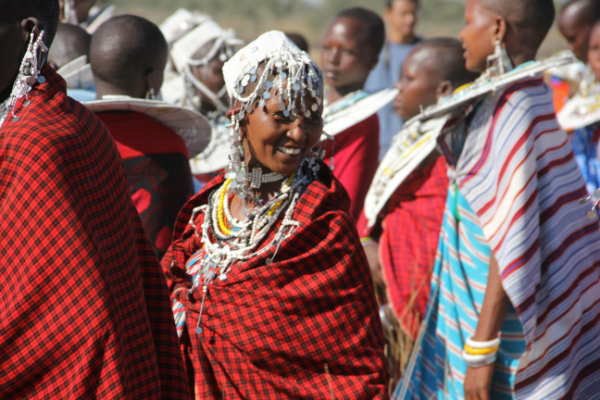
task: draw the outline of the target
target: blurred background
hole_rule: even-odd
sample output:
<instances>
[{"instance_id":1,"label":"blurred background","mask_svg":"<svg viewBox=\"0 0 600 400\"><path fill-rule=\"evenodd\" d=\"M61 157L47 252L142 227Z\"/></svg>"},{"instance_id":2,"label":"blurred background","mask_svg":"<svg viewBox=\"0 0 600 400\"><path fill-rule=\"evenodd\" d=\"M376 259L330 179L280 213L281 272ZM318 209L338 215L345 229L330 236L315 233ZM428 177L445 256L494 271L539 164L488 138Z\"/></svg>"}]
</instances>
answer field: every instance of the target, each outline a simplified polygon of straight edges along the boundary
<instances>
[{"instance_id":1,"label":"blurred background","mask_svg":"<svg viewBox=\"0 0 600 400\"><path fill-rule=\"evenodd\" d=\"M360 6L371 9L381 15L385 6L385 0L360 1L356 0L137 0L99 0L96 4L100 6L115 5L117 14L132 13L145 17L158 24L178 8L186 8L210 15L224 28L233 28L239 37L247 42L255 38L262 32L273 29L278 29L290 32L295 31L305 36L309 42L312 55L318 60L320 42L329 22L336 13L345 8L353 6ZM421 0L417 32L423 37L440 36L452 36L457 37L464 24L463 20L464 0ZM554 26L541 49L537 57L545 57L558 50L565 48L566 44ZM565 1L555 1L558 12Z\"/></svg>"}]
</instances>

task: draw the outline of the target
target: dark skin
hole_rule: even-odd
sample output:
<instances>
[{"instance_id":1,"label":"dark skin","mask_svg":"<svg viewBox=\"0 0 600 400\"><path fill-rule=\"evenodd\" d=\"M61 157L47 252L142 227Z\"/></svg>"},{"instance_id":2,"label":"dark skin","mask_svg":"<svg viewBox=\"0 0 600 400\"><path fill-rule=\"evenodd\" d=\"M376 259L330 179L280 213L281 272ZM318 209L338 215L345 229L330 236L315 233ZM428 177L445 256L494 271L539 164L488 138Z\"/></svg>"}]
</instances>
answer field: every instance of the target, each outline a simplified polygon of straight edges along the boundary
<instances>
[{"instance_id":1,"label":"dark skin","mask_svg":"<svg viewBox=\"0 0 600 400\"><path fill-rule=\"evenodd\" d=\"M402 67L400 79L396 85L399 90L396 102L400 104L395 111L407 120L419 114L419 105L426 107L436 103L438 99L452 92L453 86L450 81L442 79L440 68L444 68L440 58L436 59L437 53L434 48L423 46L417 46L409 53ZM380 288L381 302L385 304L389 302L389 296L387 285L379 255L379 244L375 241L363 242L363 246L375 285Z\"/></svg>"},{"instance_id":2,"label":"dark skin","mask_svg":"<svg viewBox=\"0 0 600 400\"><path fill-rule=\"evenodd\" d=\"M488 47L487 38L491 41L498 39L505 44L506 50L512 62L516 66L533 59L537 50L524 48L521 41L515 31L507 29L508 24L505 18L490 8L500 10L502 5L493 0L467 0L465 7L465 19L467 24L461 33L461 38L465 47L466 67L472 70L481 72L481 67L485 65L485 59L493 50L493 46ZM497 337L506 315L510 302L502 287L497 262L492 252L490 262L488 280L481 311L473 339L477 341L488 341ZM463 386L466 400L486 400L490 398L490 388L495 365L490 365L479 367L468 367ZM488 27L479 28L480 21L486 21ZM480 52L478 46L484 44L486 51ZM472 32L483 34L483 38Z\"/></svg>"},{"instance_id":3,"label":"dark skin","mask_svg":"<svg viewBox=\"0 0 600 400\"><path fill-rule=\"evenodd\" d=\"M363 22L345 17L336 17L331 23L322 41L321 64L325 80L328 85L327 100L330 104L349 93L363 88L370 71L376 64L378 55L373 50L370 44L366 26Z\"/></svg>"},{"instance_id":4,"label":"dark skin","mask_svg":"<svg viewBox=\"0 0 600 400\"><path fill-rule=\"evenodd\" d=\"M279 97L275 89L272 89L272 96L261 109L256 104L253 112L248 114L240 124L241 135L246 157L246 164L249 171L255 166L262 167L263 173L274 172L289 176L296 171L301 162L319 139L322 131L323 121L321 116L322 106L309 117L285 117L278 107L279 103ZM241 221L250 215L258 205L252 201L243 202L235 193L230 206L232 216ZM272 198L281 188L281 182L273 182L261 185L260 189L255 190L254 195L258 197L264 202ZM299 150L297 155L289 155L281 151L282 148ZM308 108L313 102L308 95L304 100ZM300 109L300 99L296 105Z\"/></svg>"},{"instance_id":5,"label":"dark skin","mask_svg":"<svg viewBox=\"0 0 600 400\"><path fill-rule=\"evenodd\" d=\"M486 341L491 340L497 337L506 316L507 311L510 305L510 301L502 288L498 265L493 253L490 260L488 279L481 311L476 329L472 339L476 341ZM492 378L494 370L494 364L478 367L468 367L467 370L463 387L466 400L486 400L490 399L490 390Z\"/></svg>"},{"instance_id":6,"label":"dark skin","mask_svg":"<svg viewBox=\"0 0 600 400\"><path fill-rule=\"evenodd\" d=\"M154 65L148 66L145 73L139 75L134 79L130 81L127 87L117 85L107 82L95 77L98 100L105 95L124 95L136 98L144 98L150 89L153 88L155 93L159 92L163 82L163 74L168 54L166 48L160 55L156 57Z\"/></svg>"},{"instance_id":7,"label":"dark skin","mask_svg":"<svg viewBox=\"0 0 600 400\"><path fill-rule=\"evenodd\" d=\"M567 6L563 9L558 18L557 25L561 33L567 42L568 47L574 54L577 58L583 62L589 61L587 55L588 49L588 39L591 28L591 23L587 21L586 14L589 11L584 2L577 2Z\"/></svg>"}]
</instances>

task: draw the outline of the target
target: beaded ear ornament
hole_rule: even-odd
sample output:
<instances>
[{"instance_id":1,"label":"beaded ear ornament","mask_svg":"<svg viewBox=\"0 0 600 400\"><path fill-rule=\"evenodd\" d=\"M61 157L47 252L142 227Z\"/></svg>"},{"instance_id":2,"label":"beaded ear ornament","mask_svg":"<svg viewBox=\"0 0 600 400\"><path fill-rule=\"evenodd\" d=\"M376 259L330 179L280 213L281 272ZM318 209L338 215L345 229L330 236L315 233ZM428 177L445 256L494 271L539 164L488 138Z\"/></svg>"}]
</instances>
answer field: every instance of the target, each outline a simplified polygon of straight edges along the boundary
<instances>
[{"instance_id":1,"label":"beaded ear ornament","mask_svg":"<svg viewBox=\"0 0 600 400\"><path fill-rule=\"evenodd\" d=\"M301 50L280 31L271 31L262 35L253 42L243 48L224 64L223 73L228 93L232 102L231 122L229 126L230 156L226 177L232 180L231 187L240 198L245 199L252 197L251 188L260 187L260 183L270 179L267 173L259 177L253 170L249 175L244 160L244 152L240 132L240 123L256 106L263 107L272 96L279 96L279 109L285 117L297 118L299 117L310 118L313 113L318 111L322 102L323 90L322 72L309 55ZM310 105L305 101L310 96Z\"/></svg>"},{"instance_id":2,"label":"beaded ear ornament","mask_svg":"<svg viewBox=\"0 0 600 400\"><path fill-rule=\"evenodd\" d=\"M3 105L0 111L0 129L10 113L13 121L17 121L18 117L15 113L15 107L19 99L26 97L23 107L29 104L27 96L35 84L45 82L45 77L40 74L45 61L44 54L49 51L44 41L45 32L36 26L31 32L28 46L20 65L18 74L16 78L10 95Z\"/></svg>"}]
</instances>

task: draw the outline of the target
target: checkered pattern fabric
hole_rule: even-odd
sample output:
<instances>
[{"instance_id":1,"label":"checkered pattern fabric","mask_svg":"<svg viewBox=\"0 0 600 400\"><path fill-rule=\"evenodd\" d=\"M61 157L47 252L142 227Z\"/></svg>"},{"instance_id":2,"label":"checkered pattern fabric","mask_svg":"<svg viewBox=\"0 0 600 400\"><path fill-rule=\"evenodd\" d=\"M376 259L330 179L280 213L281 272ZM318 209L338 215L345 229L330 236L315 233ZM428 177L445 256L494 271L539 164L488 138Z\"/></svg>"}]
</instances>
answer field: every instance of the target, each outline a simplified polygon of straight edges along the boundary
<instances>
[{"instance_id":1,"label":"checkered pattern fabric","mask_svg":"<svg viewBox=\"0 0 600 400\"><path fill-rule=\"evenodd\" d=\"M187 330L182 338L185 342L185 356L192 367L199 398L248 399L386 399L387 373L384 358L382 332L368 268L352 220L347 211L348 198L341 186L331 175L327 167L322 163L322 179L310 183L300 198L292 217L302 225L289 237L283 241L273 262L268 264L265 259L273 256L273 250L249 260L229 272L226 281L215 280L209 287L201 319L202 334L195 333L202 294L201 288L195 289L188 300L185 290L176 291L176 296L185 306L187 313ZM210 183L184 207L176 222L174 242L162 261L172 291L180 287L191 287L190 278L184 271L184 262L202 246L189 223L192 208L206 203L208 196L224 181L221 175ZM198 227L204 217L200 214L195 221Z\"/></svg>"},{"instance_id":2,"label":"checkered pattern fabric","mask_svg":"<svg viewBox=\"0 0 600 400\"><path fill-rule=\"evenodd\" d=\"M396 191L386 206L386 214L383 218L381 236L379 241L381 258L389 290L391 300L403 330L415 339L426 311L430 288L430 279L435 261L447 194L448 182L445 159L437 153L427 158L420 168L412 173L408 178Z\"/></svg>"},{"instance_id":3,"label":"checkered pattern fabric","mask_svg":"<svg viewBox=\"0 0 600 400\"><path fill-rule=\"evenodd\" d=\"M42 73L48 79L29 93L29 106L21 100L15 109L18 120L9 116L0 132L0 262L3 270L3 282L0 286L0 399L187 399L189 391L179 350L165 281L129 197L120 157L106 128L90 111L65 95L65 82L51 69L45 68Z\"/></svg>"},{"instance_id":4,"label":"checkered pattern fabric","mask_svg":"<svg viewBox=\"0 0 600 400\"><path fill-rule=\"evenodd\" d=\"M194 187L188 159L188 152L184 141L174 131L150 117L138 112L109 111L96 114L108 128L116 144L122 159L129 186L129 192L156 253L160 260L171 242L173 227L178 211L194 193Z\"/></svg>"}]
</instances>

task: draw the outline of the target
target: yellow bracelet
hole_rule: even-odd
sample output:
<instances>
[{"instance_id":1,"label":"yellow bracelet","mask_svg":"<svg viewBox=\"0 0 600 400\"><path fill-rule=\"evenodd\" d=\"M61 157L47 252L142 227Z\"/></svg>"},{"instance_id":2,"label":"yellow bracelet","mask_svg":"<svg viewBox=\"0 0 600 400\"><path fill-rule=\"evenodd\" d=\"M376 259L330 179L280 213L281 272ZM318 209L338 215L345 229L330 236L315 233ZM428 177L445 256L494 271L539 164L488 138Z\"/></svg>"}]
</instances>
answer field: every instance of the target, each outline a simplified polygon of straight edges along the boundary
<instances>
[{"instance_id":1,"label":"yellow bracelet","mask_svg":"<svg viewBox=\"0 0 600 400\"><path fill-rule=\"evenodd\" d=\"M465 343L464 348L464 349L467 354L474 355L485 355L494 353L498 351L499 347L499 345L494 346L489 348L485 348L481 349L472 347Z\"/></svg>"}]
</instances>

